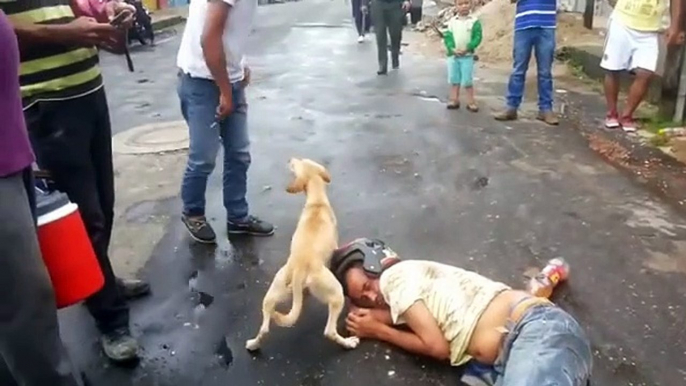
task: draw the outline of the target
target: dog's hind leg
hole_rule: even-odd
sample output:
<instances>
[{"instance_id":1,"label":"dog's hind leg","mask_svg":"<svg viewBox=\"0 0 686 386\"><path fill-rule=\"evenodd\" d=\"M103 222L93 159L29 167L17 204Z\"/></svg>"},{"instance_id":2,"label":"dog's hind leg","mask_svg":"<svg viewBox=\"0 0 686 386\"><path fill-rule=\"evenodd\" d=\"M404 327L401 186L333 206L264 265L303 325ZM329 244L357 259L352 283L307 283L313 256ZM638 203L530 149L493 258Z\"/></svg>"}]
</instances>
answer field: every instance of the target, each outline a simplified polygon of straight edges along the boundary
<instances>
[{"instance_id":1,"label":"dog's hind leg","mask_svg":"<svg viewBox=\"0 0 686 386\"><path fill-rule=\"evenodd\" d=\"M287 271L285 267L282 267L275 276L263 300L262 311L263 320L258 333L256 337L246 341L246 349L250 351L255 351L259 349L263 341L269 333L271 318L275 310L276 305L287 298L289 294L289 291L287 285Z\"/></svg>"},{"instance_id":2,"label":"dog's hind leg","mask_svg":"<svg viewBox=\"0 0 686 386\"><path fill-rule=\"evenodd\" d=\"M310 285L311 292L321 301L328 304L329 312L326 327L325 325L324 336L347 349L352 349L357 347L360 341L358 337L351 337L345 338L340 335L337 330L337 322L343 310L345 302L342 286L328 268L324 268L315 276Z\"/></svg>"}]
</instances>

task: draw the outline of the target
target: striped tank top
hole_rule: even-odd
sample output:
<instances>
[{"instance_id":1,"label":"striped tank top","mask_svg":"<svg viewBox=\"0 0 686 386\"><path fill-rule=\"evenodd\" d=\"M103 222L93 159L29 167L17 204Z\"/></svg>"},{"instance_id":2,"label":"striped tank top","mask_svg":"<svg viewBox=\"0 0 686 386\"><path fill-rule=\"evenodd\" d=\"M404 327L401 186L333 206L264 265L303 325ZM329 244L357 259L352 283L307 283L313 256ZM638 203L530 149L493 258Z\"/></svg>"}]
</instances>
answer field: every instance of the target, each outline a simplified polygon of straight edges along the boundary
<instances>
[{"instance_id":1,"label":"striped tank top","mask_svg":"<svg viewBox=\"0 0 686 386\"><path fill-rule=\"evenodd\" d=\"M102 87L103 83L100 69L98 65L98 52L96 47L85 47L51 42L20 46L20 71L19 75L21 88L22 102L25 109L40 101L56 101L76 98L90 93ZM67 24L76 18L70 6L70 0L0 0L0 7L14 24Z\"/></svg>"}]
</instances>

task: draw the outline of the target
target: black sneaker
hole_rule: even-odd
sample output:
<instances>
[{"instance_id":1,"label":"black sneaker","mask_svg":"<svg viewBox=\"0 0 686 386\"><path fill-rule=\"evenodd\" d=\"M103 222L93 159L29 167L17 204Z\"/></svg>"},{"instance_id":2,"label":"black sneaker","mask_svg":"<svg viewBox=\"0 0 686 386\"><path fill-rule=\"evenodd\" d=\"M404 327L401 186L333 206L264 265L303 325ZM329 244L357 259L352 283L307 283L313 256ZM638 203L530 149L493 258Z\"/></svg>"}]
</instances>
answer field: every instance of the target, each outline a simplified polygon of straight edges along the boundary
<instances>
[{"instance_id":1,"label":"black sneaker","mask_svg":"<svg viewBox=\"0 0 686 386\"><path fill-rule=\"evenodd\" d=\"M400 62L398 57L394 57L393 59L392 57L392 69L394 70L398 70L400 66Z\"/></svg>"},{"instance_id":2,"label":"black sneaker","mask_svg":"<svg viewBox=\"0 0 686 386\"><path fill-rule=\"evenodd\" d=\"M120 292L126 300L132 300L140 298L149 295L151 291L149 284L145 282L140 280L130 279L125 279L117 278L116 281Z\"/></svg>"},{"instance_id":3,"label":"black sneaker","mask_svg":"<svg viewBox=\"0 0 686 386\"><path fill-rule=\"evenodd\" d=\"M103 335L100 340L103 351L108 358L115 362L130 362L138 359L139 345L135 338L132 337L128 328L121 328Z\"/></svg>"},{"instance_id":4,"label":"black sneaker","mask_svg":"<svg viewBox=\"0 0 686 386\"><path fill-rule=\"evenodd\" d=\"M204 216L198 217L191 217L184 215L182 217L182 221L193 239L198 242L208 244L212 244L216 243L216 235L214 231Z\"/></svg>"},{"instance_id":5,"label":"black sneaker","mask_svg":"<svg viewBox=\"0 0 686 386\"><path fill-rule=\"evenodd\" d=\"M227 230L228 234L246 234L256 236L271 236L274 232L274 226L267 222L261 220L254 216L250 216L243 222L238 223L230 221L227 221Z\"/></svg>"}]
</instances>

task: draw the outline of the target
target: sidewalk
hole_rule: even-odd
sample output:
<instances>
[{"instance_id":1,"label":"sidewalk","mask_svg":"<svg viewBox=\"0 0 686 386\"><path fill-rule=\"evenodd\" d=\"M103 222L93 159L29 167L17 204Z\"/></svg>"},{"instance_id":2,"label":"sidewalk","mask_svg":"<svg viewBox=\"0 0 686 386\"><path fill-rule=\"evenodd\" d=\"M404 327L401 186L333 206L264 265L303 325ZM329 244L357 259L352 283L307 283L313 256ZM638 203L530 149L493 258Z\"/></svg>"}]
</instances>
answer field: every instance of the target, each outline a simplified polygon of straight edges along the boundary
<instances>
[{"instance_id":1,"label":"sidewalk","mask_svg":"<svg viewBox=\"0 0 686 386\"><path fill-rule=\"evenodd\" d=\"M153 26L154 30L159 30L163 29L179 24L183 23L186 19L188 15L188 5L183 7L172 7L155 11L151 13L152 21Z\"/></svg>"}]
</instances>

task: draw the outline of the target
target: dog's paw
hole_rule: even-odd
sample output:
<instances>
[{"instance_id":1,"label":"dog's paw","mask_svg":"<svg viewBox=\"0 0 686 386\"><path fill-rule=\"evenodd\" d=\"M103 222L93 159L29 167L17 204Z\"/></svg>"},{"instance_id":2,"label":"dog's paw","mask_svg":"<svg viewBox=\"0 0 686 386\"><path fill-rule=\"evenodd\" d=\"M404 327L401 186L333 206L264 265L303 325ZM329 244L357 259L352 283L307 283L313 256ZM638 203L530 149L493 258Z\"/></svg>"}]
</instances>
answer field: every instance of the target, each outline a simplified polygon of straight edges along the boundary
<instances>
[{"instance_id":1,"label":"dog's paw","mask_svg":"<svg viewBox=\"0 0 686 386\"><path fill-rule=\"evenodd\" d=\"M356 348L359 344L360 343L360 339L358 337L354 336L352 337L344 338L342 344L346 349L352 349Z\"/></svg>"},{"instance_id":2,"label":"dog's paw","mask_svg":"<svg viewBox=\"0 0 686 386\"><path fill-rule=\"evenodd\" d=\"M259 350L260 346L260 343L258 339L251 339L246 341L246 345L245 346L248 351L255 351Z\"/></svg>"}]
</instances>

